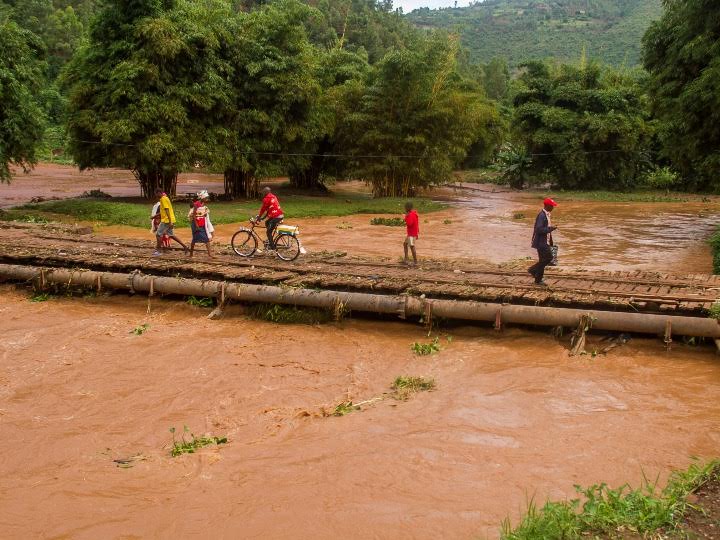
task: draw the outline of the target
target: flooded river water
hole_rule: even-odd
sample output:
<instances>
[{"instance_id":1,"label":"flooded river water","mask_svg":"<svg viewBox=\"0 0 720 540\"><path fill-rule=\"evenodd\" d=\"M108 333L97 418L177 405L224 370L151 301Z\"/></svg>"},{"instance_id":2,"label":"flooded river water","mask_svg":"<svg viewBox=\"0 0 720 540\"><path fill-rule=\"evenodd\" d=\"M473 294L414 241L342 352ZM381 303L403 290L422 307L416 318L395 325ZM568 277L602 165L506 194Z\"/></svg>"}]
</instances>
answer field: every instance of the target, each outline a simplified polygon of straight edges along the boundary
<instances>
[{"instance_id":1,"label":"flooded river water","mask_svg":"<svg viewBox=\"0 0 720 540\"><path fill-rule=\"evenodd\" d=\"M575 496L573 485L639 483L643 477L665 479L670 470L687 466L692 456L715 457L720 453L720 361L711 348L675 344L668 352L660 340L638 338L604 356L568 357L566 346L541 332L512 329L499 333L480 327L451 328L440 334L440 353L415 357L410 344L429 340L423 328L398 321L351 320L318 326L279 325L247 319L239 309L216 321L206 319L207 311L175 301L134 297L55 298L45 302L29 302L27 292L5 284L0 287L0 526L2 538L361 538L497 538L502 518L517 520L531 498L541 501ZM565 265L703 272L711 265L705 239L717 219L717 204L696 202L676 205L576 203L561 205L556 216ZM530 255L527 231L538 204L525 196L463 194L453 209L422 217L419 253L486 258L498 262ZM369 226L367 216L302 221L308 249L343 249L352 253L397 256L398 229ZM182 432L184 424L197 435L228 436L229 443L172 459L170 426ZM385 395L397 375L434 377L438 387L401 403ZM323 416L341 402L366 400L385 397L344 417ZM140 336L131 331L142 324L150 325ZM227 235L233 228L223 225L218 234ZM337 229L341 222L351 223L353 229Z\"/></svg>"}]
</instances>

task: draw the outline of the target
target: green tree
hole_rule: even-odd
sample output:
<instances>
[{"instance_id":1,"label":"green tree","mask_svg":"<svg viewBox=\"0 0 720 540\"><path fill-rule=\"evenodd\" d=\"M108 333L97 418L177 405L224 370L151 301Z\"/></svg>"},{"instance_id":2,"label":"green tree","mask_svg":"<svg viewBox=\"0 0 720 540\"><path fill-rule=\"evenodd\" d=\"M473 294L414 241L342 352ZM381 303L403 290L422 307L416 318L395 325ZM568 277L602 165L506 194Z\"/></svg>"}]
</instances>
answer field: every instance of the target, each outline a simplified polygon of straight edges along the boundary
<instances>
[{"instance_id":1,"label":"green tree","mask_svg":"<svg viewBox=\"0 0 720 540\"><path fill-rule=\"evenodd\" d=\"M504 59L495 58L483 66L483 84L488 97L495 100L500 101L504 99L507 95L510 78L509 69L507 63Z\"/></svg>"},{"instance_id":2,"label":"green tree","mask_svg":"<svg viewBox=\"0 0 720 540\"><path fill-rule=\"evenodd\" d=\"M10 178L9 164L17 164L27 171L35 162L35 147L42 134L45 120L43 111L38 101L38 94L44 80L43 76L44 66L43 60L44 50L41 42L35 34L20 27L10 19L8 11L0 6L0 182L9 182Z\"/></svg>"},{"instance_id":3,"label":"green tree","mask_svg":"<svg viewBox=\"0 0 720 540\"><path fill-rule=\"evenodd\" d=\"M650 26L643 39L643 60L645 67L651 74L649 87L654 114L662 121L660 135L663 142L663 152L686 179L686 187L720 190L720 62L720 4L713 0L664 0L665 11L661 19Z\"/></svg>"},{"instance_id":4,"label":"green tree","mask_svg":"<svg viewBox=\"0 0 720 540\"><path fill-rule=\"evenodd\" d=\"M462 79L457 72L457 56L459 44L456 36L437 34L421 41L411 50L390 51L375 69L357 112L351 115L348 124L355 141L356 173L371 183L375 196L409 196L418 188L447 181L455 167L461 163L471 145L476 143L484 125L497 121L497 113L478 87Z\"/></svg>"},{"instance_id":5,"label":"green tree","mask_svg":"<svg viewBox=\"0 0 720 540\"><path fill-rule=\"evenodd\" d=\"M231 85L232 91L224 102L219 122L224 128L217 131L216 146L211 152L211 163L225 171L225 193L232 198L257 196L258 179L277 169L279 163L287 152L303 147L314 135L311 131L314 104L321 91L314 76L318 54L307 38L304 23L313 11L296 0L283 0L258 8L247 14L238 14L236 36L230 50L229 62L232 67Z\"/></svg>"},{"instance_id":6,"label":"green tree","mask_svg":"<svg viewBox=\"0 0 720 540\"><path fill-rule=\"evenodd\" d=\"M234 37L225 22L231 19L230 4L220 0L197 2L186 0L106 0L90 29L89 39L68 64L65 74L65 82L68 89L68 130L70 150L80 168L115 166L132 170L139 182L144 196L151 197L157 187L174 194L178 172L205 158L215 137L220 108L231 93L225 49Z\"/></svg>"},{"instance_id":7,"label":"green tree","mask_svg":"<svg viewBox=\"0 0 720 540\"><path fill-rule=\"evenodd\" d=\"M532 160L530 168L535 179L554 181L559 187L587 189L599 188L620 189L632 187L638 182L638 174L647 161L647 152L652 133L648 118L646 99L642 93L641 80L636 76L602 68L592 63L578 67L567 65L553 65L536 62L526 65L514 98L515 108L512 129L519 142L530 152Z\"/></svg>"},{"instance_id":8,"label":"green tree","mask_svg":"<svg viewBox=\"0 0 720 540\"><path fill-rule=\"evenodd\" d=\"M360 102L365 91L365 83L370 71L366 55L361 52L355 53L336 47L328 51L322 52L316 75L321 87L321 94L314 103L307 128L309 136L304 145L296 147L299 154L291 159L288 164L291 184L295 187L312 190L324 190L324 179L342 179L348 174L350 163L346 155L353 147L353 139L347 128L347 120Z\"/></svg>"}]
</instances>

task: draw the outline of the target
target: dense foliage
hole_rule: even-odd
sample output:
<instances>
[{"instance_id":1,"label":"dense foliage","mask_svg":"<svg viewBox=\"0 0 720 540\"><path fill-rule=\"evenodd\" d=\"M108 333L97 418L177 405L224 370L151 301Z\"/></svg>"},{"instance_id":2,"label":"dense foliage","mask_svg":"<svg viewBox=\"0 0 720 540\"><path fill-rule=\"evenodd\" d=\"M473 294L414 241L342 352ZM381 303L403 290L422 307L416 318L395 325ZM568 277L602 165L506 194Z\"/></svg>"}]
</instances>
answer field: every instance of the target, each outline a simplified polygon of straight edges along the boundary
<instances>
[{"instance_id":1,"label":"dense foliage","mask_svg":"<svg viewBox=\"0 0 720 540\"><path fill-rule=\"evenodd\" d=\"M231 91L230 84L222 74L229 68L224 62L223 48L232 35L222 23L229 14L228 4L220 1L193 2L189 0L118 0L106 3L92 24L88 43L80 48L67 68L66 77L69 98L68 125L71 151L80 168L111 166L131 169L136 175L145 197L152 197L156 187L174 193L177 172L190 167L207 153L208 132L216 128L212 120L219 105Z\"/></svg>"},{"instance_id":2,"label":"dense foliage","mask_svg":"<svg viewBox=\"0 0 720 540\"><path fill-rule=\"evenodd\" d=\"M578 66L545 64L535 62L525 66L526 71L520 78L521 85L514 98L513 128L518 138L530 152L532 160L530 168L536 179L548 180L563 188L585 189L594 188L619 189L635 187L643 166L647 165L647 152L652 134L646 111L647 107L638 77L589 64Z\"/></svg>"},{"instance_id":3,"label":"dense foliage","mask_svg":"<svg viewBox=\"0 0 720 540\"><path fill-rule=\"evenodd\" d=\"M662 120L664 128L661 132L663 152L683 176L687 187L720 190L720 79L720 4L713 0L665 0L665 15L650 27L643 40L644 63L651 75L650 91L656 116Z\"/></svg>"},{"instance_id":4,"label":"dense foliage","mask_svg":"<svg viewBox=\"0 0 720 540\"><path fill-rule=\"evenodd\" d=\"M459 29L463 43L476 63L497 57L506 59L512 66L526 61L553 58L563 61L575 60L584 48L592 57L612 65L637 65L640 58L640 40L651 21L661 16L661 0L485 0L466 7L431 10L427 8L417 9L408 15L408 19L419 28Z\"/></svg>"},{"instance_id":5,"label":"dense foliage","mask_svg":"<svg viewBox=\"0 0 720 540\"><path fill-rule=\"evenodd\" d=\"M515 186L548 182L563 188L620 190L637 187L719 189L720 141L717 110L720 105L720 8L708 0L665 0L666 15L650 27L644 39L644 62L650 73L586 62L586 56L626 65L636 62L641 32L661 14L660 0L488 0L463 9L419 10L407 17L385 0L0 0L0 178L9 179L9 165L31 166L37 157L75 161L81 168L111 166L133 169L146 197L158 186L172 193L178 172L199 166L225 174L225 191L230 198L255 196L260 178L286 174L297 189L318 190L336 179L361 178L370 183L376 196L408 196L423 187L446 182L454 169L496 164L501 178ZM409 23L452 28L453 32L420 30Z\"/></svg>"},{"instance_id":6,"label":"dense foliage","mask_svg":"<svg viewBox=\"0 0 720 540\"><path fill-rule=\"evenodd\" d=\"M360 156L367 156L357 162L356 173L371 182L375 194L381 196L407 196L416 188L448 180L452 171L464 158L469 147L474 143L493 144L488 127L497 120L495 110L475 87L460 77L457 72L457 40L437 34L434 38L419 42L414 50L390 52L380 63L370 79L367 93L363 97L359 110L350 117L349 128L357 137L354 151Z\"/></svg>"},{"instance_id":7,"label":"dense foliage","mask_svg":"<svg viewBox=\"0 0 720 540\"><path fill-rule=\"evenodd\" d=\"M9 19L8 12L0 9L0 182L9 181L10 175L9 164L14 163L26 169L35 162L35 147L42 134L44 119L44 113L37 98L43 82L42 44L33 33L23 29Z\"/></svg>"}]
</instances>

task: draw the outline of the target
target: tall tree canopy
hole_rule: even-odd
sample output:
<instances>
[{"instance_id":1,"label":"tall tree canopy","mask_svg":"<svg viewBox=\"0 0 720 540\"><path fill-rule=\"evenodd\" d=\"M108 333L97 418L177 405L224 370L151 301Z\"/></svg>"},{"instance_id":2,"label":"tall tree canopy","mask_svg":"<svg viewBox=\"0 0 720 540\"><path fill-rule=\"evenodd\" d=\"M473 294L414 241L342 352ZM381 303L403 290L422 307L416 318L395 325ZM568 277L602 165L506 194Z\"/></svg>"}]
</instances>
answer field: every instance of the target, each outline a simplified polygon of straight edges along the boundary
<instances>
[{"instance_id":1,"label":"tall tree canopy","mask_svg":"<svg viewBox=\"0 0 720 540\"><path fill-rule=\"evenodd\" d=\"M209 130L215 127L220 104L226 102L231 92L227 74L230 70L224 49L233 36L224 22L232 17L229 3L219 0L196 2L189 0L105 0L91 28L88 43L81 48L67 67L66 77L69 99L68 124L71 151L80 168L113 166L131 169L135 174L146 197L151 197L157 187L174 194L177 173L204 158L208 153Z\"/></svg>"},{"instance_id":2,"label":"tall tree canopy","mask_svg":"<svg viewBox=\"0 0 720 540\"><path fill-rule=\"evenodd\" d=\"M0 182L10 181L9 165L13 163L22 166L26 171L35 161L35 147L42 134L44 122L44 113L38 101L38 95L44 81L43 46L39 39L30 31L20 28L9 16L9 11L0 7Z\"/></svg>"},{"instance_id":3,"label":"tall tree canopy","mask_svg":"<svg viewBox=\"0 0 720 540\"><path fill-rule=\"evenodd\" d=\"M643 62L651 77L649 86L655 115L663 121L661 134L664 150L675 166L686 178L688 187L720 189L720 4L715 0L664 0L664 16L649 28L643 39Z\"/></svg>"},{"instance_id":4,"label":"tall tree canopy","mask_svg":"<svg viewBox=\"0 0 720 540\"><path fill-rule=\"evenodd\" d=\"M592 189L596 188L621 189L633 186L643 163L651 132L640 82L636 77L601 68L593 64L578 66L556 65L534 62L526 65L525 72L520 79L520 88L514 98L515 111L512 123L515 134L533 156L531 170L536 179L552 181L563 188Z\"/></svg>"},{"instance_id":5,"label":"tall tree canopy","mask_svg":"<svg viewBox=\"0 0 720 540\"><path fill-rule=\"evenodd\" d=\"M240 14L228 60L233 70L230 79L231 91L222 105L216 148L211 151L211 163L225 170L225 192L232 197L257 195L257 179L266 174L273 163L277 164L283 154L303 147L306 142L314 136L310 131L313 106L321 91L315 76L318 55L308 39L304 25L312 10L296 0L281 0L260 7L247 14Z\"/></svg>"},{"instance_id":6,"label":"tall tree canopy","mask_svg":"<svg viewBox=\"0 0 720 540\"><path fill-rule=\"evenodd\" d=\"M373 71L368 86L357 111L349 116L348 127L355 141L353 150L357 157L355 173L371 183L376 196L408 196L417 188L448 181L454 168L465 158L468 148L480 138L484 126L497 120L496 108L488 102L478 87L462 79L457 72L458 41L456 37L439 33L420 41L412 50L398 50L389 52Z\"/></svg>"}]
</instances>

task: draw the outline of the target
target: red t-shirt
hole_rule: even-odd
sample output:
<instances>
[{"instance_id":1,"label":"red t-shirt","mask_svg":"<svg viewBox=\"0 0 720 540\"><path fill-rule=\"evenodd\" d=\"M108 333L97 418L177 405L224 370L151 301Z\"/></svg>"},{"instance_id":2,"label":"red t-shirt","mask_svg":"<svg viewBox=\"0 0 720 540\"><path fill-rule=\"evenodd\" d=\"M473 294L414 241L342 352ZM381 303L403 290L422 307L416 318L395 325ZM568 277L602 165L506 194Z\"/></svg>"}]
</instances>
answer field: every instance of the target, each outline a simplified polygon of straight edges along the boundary
<instances>
[{"instance_id":1,"label":"red t-shirt","mask_svg":"<svg viewBox=\"0 0 720 540\"><path fill-rule=\"evenodd\" d=\"M274 194L270 193L263 198L263 202L260 210L258 215L263 216L264 212L267 211L267 218L276 218L282 216L283 212L279 204L277 197Z\"/></svg>"},{"instance_id":2,"label":"red t-shirt","mask_svg":"<svg viewBox=\"0 0 720 540\"><path fill-rule=\"evenodd\" d=\"M405 215L404 219L406 223L407 236L411 237L418 238L419 234L419 218L416 210L412 210Z\"/></svg>"}]
</instances>

